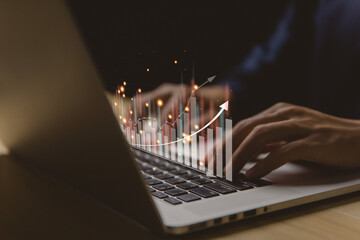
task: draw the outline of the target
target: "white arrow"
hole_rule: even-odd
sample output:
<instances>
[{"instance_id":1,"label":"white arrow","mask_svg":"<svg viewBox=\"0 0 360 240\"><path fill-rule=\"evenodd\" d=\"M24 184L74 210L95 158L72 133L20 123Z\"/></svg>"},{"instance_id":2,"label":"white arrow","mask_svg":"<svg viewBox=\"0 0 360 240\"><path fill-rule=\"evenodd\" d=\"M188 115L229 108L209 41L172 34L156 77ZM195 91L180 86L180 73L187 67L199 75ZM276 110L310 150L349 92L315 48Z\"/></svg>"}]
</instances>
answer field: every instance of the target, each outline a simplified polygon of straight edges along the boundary
<instances>
[{"instance_id":1,"label":"white arrow","mask_svg":"<svg viewBox=\"0 0 360 240\"><path fill-rule=\"evenodd\" d=\"M207 81L206 81L202 84L199 86L197 90L203 86L208 83L210 83L215 79L216 75L213 76L208 78Z\"/></svg>"},{"instance_id":2,"label":"white arrow","mask_svg":"<svg viewBox=\"0 0 360 240\"><path fill-rule=\"evenodd\" d=\"M158 144L138 144L135 146L161 146L168 145L174 143L180 142L184 140L186 140L197 134L206 128L214 122L222 113L225 109L227 112L228 108L228 101L227 101L221 105L220 106L221 109L213 119L200 129L197 131L181 139L178 139L178 140L166 143Z\"/></svg>"}]
</instances>

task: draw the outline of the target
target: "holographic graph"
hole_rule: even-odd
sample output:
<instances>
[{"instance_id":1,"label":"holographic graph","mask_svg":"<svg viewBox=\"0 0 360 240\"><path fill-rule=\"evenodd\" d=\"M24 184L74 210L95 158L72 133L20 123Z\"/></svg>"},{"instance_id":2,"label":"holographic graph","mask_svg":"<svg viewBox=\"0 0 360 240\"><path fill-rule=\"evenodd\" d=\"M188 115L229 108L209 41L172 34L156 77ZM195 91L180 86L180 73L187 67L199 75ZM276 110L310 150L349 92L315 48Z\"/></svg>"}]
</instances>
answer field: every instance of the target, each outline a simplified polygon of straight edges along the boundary
<instances>
[{"instance_id":1,"label":"holographic graph","mask_svg":"<svg viewBox=\"0 0 360 240\"><path fill-rule=\"evenodd\" d=\"M232 181L232 168L228 167L224 170L224 166L231 166L232 160L232 137L224 137L232 135L232 121L229 117L229 88L225 86L224 97L225 101L219 103L216 99L207 102L208 108L205 110L205 101L202 96L199 97L195 94L204 86L212 83L216 76L212 76L199 85L191 84L190 91L185 91L183 85L179 85L179 97L175 101L167 102L159 98L145 101L142 98L142 89L138 89L135 96L127 98L125 94L125 90L127 83L123 82L116 91L114 98L114 112L118 119L122 130L128 142L133 146L163 157L176 162L204 172L209 176L216 176L227 180ZM164 112L163 107L167 104L171 104L171 112Z\"/></svg>"}]
</instances>

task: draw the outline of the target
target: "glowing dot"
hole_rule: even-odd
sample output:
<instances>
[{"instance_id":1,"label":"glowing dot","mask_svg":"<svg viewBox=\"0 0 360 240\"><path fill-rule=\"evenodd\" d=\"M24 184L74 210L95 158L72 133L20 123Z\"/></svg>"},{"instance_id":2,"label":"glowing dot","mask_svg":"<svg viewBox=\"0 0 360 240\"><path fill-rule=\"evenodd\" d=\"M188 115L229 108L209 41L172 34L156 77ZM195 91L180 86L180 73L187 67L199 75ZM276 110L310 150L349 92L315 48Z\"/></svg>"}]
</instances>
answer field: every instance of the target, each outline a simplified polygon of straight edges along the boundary
<instances>
[{"instance_id":1,"label":"glowing dot","mask_svg":"<svg viewBox=\"0 0 360 240\"><path fill-rule=\"evenodd\" d=\"M187 138L188 142L191 142L191 137L189 137Z\"/></svg>"},{"instance_id":2,"label":"glowing dot","mask_svg":"<svg viewBox=\"0 0 360 240\"><path fill-rule=\"evenodd\" d=\"M149 107L149 103L147 102L145 102L145 106L148 107Z\"/></svg>"},{"instance_id":3,"label":"glowing dot","mask_svg":"<svg viewBox=\"0 0 360 240\"><path fill-rule=\"evenodd\" d=\"M117 106L117 104L118 103L114 102L114 105Z\"/></svg>"},{"instance_id":4,"label":"glowing dot","mask_svg":"<svg viewBox=\"0 0 360 240\"><path fill-rule=\"evenodd\" d=\"M148 68L145 70L148 72L151 70Z\"/></svg>"},{"instance_id":5,"label":"glowing dot","mask_svg":"<svg viewBox=\"0 0 360 240\"><path fill-rule=\"evenodd\" d=\"M121 93L120 89L116 91L118 92L116 93L120 94Z\"/></svg>"},{"instance_id":6,"label":"glowing dot","mask_svg":"<svg viewBox=\"0 0 360 240\"><path fill-rule=\"evenodd\" d=\"M131 109L130 112L131 116L133 113L133 111Z\"/></svg>"},{"instance_id":7,"label":"glowing dot","mask_svg":"<svg viewBox=\"0 0 360 240\"><path fill-rule=\"evenodd\" d=\"M163 101L160 99L157 100L157 105L160 107L164 106L163 105Z\"/></svg>"},{"instance_id":8,"label":"glowing dot","mask_svg":"<svg viewBox=\"0 0 360 240\"><path fill-rule=\"evenodd\" d=\"M125 91L125 87L123 86L121 86L120 89L121 92L124 92Z\"/></svg>"},{"instance_id":9,"label":"glowing dot","mask_svg":"<svg viewBox=\"0 0 360 240\"><path fill-rule=\"evenodd\" d=\"M139 133L142 134L144 132L141 130L139 130Z\"/></svg>"},{"instance_id":10,"label":"glowing dot","mask_svg":"<svg viewBox=\"0 0 360 240\"><path fill-rule=\"evenodd\" d=\"M199 125L197 124L195 124L194 127L197 131L199 129Z\"/></svg>"},{"instance_id":11,"label":"glowing dot","mask_svg":"<svg viewBox=\"0 0 360 240\"><path fill-rule=\"evenodd\" d=\"M190 109L187 105L185 108L186 113L187 111L188 113Z\"/></svg>"},{"instance_id":12,"label":"glowing dot","mask_svg":"<svg viewBox=\"0 0 360 240\"><path fill-rule=\"evenodd\" d=\"M204 162L200 161L199 164L199 165L203 167L204 166Z\"/></svg>"},{"instance_id":13,"label":"glowing dot","mask_svg":"<svg viewBox=\"0 0 360 240\"><path fill-rule=\"evenodd\" d=\"M124 117L123 122L125 125L127 121Z\"/></svg>"},{"instance_id":14,"label":"glowing dot","mask_svg":"<svg viewBox=\"0 0 360 240\"><path fill-rule=\"evenodd\" d=\"M174 64L177 64L179 62L176 60L174 60Z\"/></svg>"},{"instance_id":15,"label":"glowing dot","mask_svg":"<svg viewBox=\"0 0 360 240\"><path fill-rule=\"evenodd\" d=\"M123 116L119 115L119 119L122 119L122 117Z\"/></svg>"},{"instance_id":16,"label":"glowing dot","mask_svg":"<svg viewBox=\"0 0 360 240\"><path fill-rule=\"evenodd\" d=\"M172 120L170 119L172 119L172 115L170 114L168 114L168 119Z\"/></svg>"},{"instance_id":17,"label":"glowing dot","mask_svg":"<svg viewBox=\"0 0 360 240\"><path fill-rule=\"evenodd\" d=\"M142 91L140 87L137 91L139 92L137 93L141 93Z\"/></svg>"},{"instance_id":18,"label":"glowing dot","mask_svg":"<svg viewBox=\"0 0 360 240\"><path fill-rule=\"evenodd\" d=\"M125 94L124 92L122 95L122 96L124 99L126 95Z\"/></svg>"},{"instance_id":19,"label":"glowing dot","mask_svg":"<svg viewBox=\"0 0 360 240\"><path fill-rule=\"evenodd\" d=\"M134 136L132 134L131 139L134 139Z\"/></svg>"},{"instance_id":20,"label":"glowing dot","mask_svg":"<svg viewBox=\"0 0 360 240\"><path fill-rule=\"evenodd\" d=\"M132 101L135 99L131 98L131 102Z\"/></svg>"},{"instance_id":21,"label":"glowing dot","mask_svg":"<svg viewBox=\"0 0 360 240\"><path fill-rule=\"evenodd\" d=\"M157 142L158 145L160 142L160 140L158 138L156 142Z\"/></svg>"},{"instance_id":22,"label":"glowing dot","mask_svg":"<svg viewBox=\"0 0 360 240\"><path fill-rule=\"evenodd\" d=\"M186 133L184 131L182 134L183 137L186 137Z\"/></svg>"},{"instance_id":23,"label":"glowing dot","mask_svg":"<svg viewBox=\"0 0 360 240\"><path fill-rule=\"evenodd\" d=\"M199 88L198 85L195 84L194 86L194 90L197 90Z\"/></svg>"},{"instance_id":24,"label":"glowing dot","mask_svg":"<svg viewBox=\"0 0 360 240\"><path fill-rule=\"evenodd\" d=\"M126 81L124 81L123 84L125 87L127 85Z\"/></svg>"},{"instance_id":25,"label":"glowing dot","mask_svg":"<svg viewBox=\"0 0 360 240\"><path fill-rule=\"evenodd\" d=\"M149 120L148 125L149 126L151 126L151 122Z\"/></svg>"},{"instance_id":26,"label":"glowing dot","mask_svg":"<svg viewBox=\"0 0 360 240\"><path fill-rule=\"evenodd\" d=\"M182 141L185 145L186 141L185 140Z\"/></svg>"}]
</instances>

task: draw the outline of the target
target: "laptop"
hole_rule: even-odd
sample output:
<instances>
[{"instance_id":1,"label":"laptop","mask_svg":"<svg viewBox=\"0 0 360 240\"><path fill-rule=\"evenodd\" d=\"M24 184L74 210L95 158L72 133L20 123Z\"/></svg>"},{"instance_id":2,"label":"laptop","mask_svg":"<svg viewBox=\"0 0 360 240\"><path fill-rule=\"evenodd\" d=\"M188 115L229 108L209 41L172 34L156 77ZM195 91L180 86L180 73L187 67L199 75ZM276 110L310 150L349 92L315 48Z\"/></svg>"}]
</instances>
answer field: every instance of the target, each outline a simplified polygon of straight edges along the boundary
<instances>
[{"instance_id":1,"label":"laptop","mask_svg":"<svg viewBox=\"0 0 360 240\"><path fill-rule=\"evenodd\" d=\"M139 148L130 147L122 132L104 92L99 76L65 2L61 0L34 0L22 1L13 0L0 2L0 74L0 137L13 156L47 173L87 194L98 201L155 232L170 234L182 234L216 226L323 199L360 190L360 171L338 171L309 164L288 163L256 182L230 182L220 178L206 176L204 173L153 154Z\"/></svg>"}]
</instances>

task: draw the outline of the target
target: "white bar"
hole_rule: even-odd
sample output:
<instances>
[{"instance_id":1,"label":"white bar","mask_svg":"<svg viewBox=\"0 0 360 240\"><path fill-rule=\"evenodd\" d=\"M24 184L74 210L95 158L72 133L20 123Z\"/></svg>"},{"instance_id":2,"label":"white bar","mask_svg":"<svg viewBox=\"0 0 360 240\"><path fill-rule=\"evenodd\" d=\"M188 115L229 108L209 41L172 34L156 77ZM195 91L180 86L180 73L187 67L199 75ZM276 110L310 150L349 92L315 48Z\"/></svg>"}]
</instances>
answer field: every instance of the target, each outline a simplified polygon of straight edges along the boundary
<instances>
[{"instance_id":1,"label":"white bar","mask_svg":"<svg viewBox=\"0 0 360 240\"><path fill-rule=\"evenodd\" d=\"M222 128L218 127L216 127L216 164L216 176L221 177L223 177L223 161L222 154L223 156L222 149Z\"/></svg>"},{"instance_id":2,"label":"white bar","mask_svg":"<svg viewBox=\"0 0 360 240\"><path fill-rule=\"evenodd\" d=\"M176 159L176 146L177 148L176 144L178 143L172 143L171 146L171 159L175 161ZM171 128L171 140L172 142L176 141L176 130L175 128Z\"/></svg>"},{"instance_id":3,"label":"white bar","mask_svg":"<svg viewBox=\"0 0 360 240\"><path fill-rule=\"evenodd\" d=\"M146 133L146 145L149 145L146 147L148 151L151 151L151 145L150 147L151 142L151 138L150 133Z\"/></svg>"},{"instance_id":4,"label":"white bar","mask_svg":"<svg viewBox=\"0 0 360 240\"><path fill-rule=\"evenodd\" d=\"M164 154L165 158L169 158L169 145L164 145ZM168 136L165 135L164 138L164 143L168 143Z\"/></svg>"},{"instance_id":5,"label":"white bar","mask_svg":"<svg viewBox=\"0 0 360 240\"><path fill-rule=\"evenodd\" d=\"M205 169L205 137L201 136L199 136L199 146L200 144L199 151L199 168L201 171L205 171L206 167Z\"/></svg>"},{"instance_id":6,"label":"white bar","mask_svg":"<svg viewBox=\"0 0 360 240\"><path fill-rule=\"evenodd\" d=\"M180 140L177 144L177 156L178 162L183 163L183 159L182 161L183 157L182 144L182 143ZM180 138L177 138L178 141Z\"/></svg>"},{"instance_id":7,"label":"white bar","mask_svg":"<svg viewBox=\"0 0 360 240\"><path fill-rule=\"evenodd\" d=\"M194 97L190 97L190 103L191 119L190 123L191 121L191 131L196 131L195 126L195 124L199 124L197 123L196 108L196 98Z\"/></svg>"},{"instance_id":8,"label":"white bar","mask_svg":"<svg viewBox=\"0 0 360 240\"><path fill-rule=\"evenodd\" d=\"M198 167L197 165L198 160L197 147L198 147L197 144L197 135L193 135L195 136L192 136L191 141L191 165L193 168L197 168ZM191 134L196 133L193 131L191 131Z\"/></svg>"},{"instance_id":9,"label":"white bar","mask_svg":"<svg viewBox=\"0 0 360 240\"><path fill-rule=\"evenodd\" d=\"M207 131L207 146L208 162L207 169L208 167L208 172L210 175L214 175L214 166L213 149L213 145L214 147L213 140L213 129L208 128Z\"/></svg>"},{"instance_id":10,"label":"white bar","mask_svg":"<svg viewBox=\"0 0 360 240\"><path fill-rule=\"evenodd\" d=\"M226 180L231 181L232 181L232 175L233 177L232 170L232 120L230 119L225 119L225 135L226 139L225 142L226 146L225 153L225 163L227 167L225 172Z\"/></svg>"},{"instance_id":11,"label":"white bar","mask_svg":"<svg viewBox=\"0 0 360 240\"><path fill-rule=\"evenodd\" d=\"M128 143L131 144L131 139L130 135L131 135L130 131L130 127L128 125L126 128L126 134Z\"/></svg>"},{"instance_id":12,"label":"white bar","mask_svg":"<svg viewBox=\"0 0 360 240\"><path fill-rule=\"evenodd\" d=\"M188 166L190 166L190 148L188 139L185 139L184 148L184 164ZM189 126L189 113L184 113L184 131L186 135L189 135L190 131Z\"/></svg>"},{"instance_id":13,"label":"white bar","mask_svg":"<svg viewBox=\"0 0 360 240\"><path fill-rule=\"evenodd\" d=\"M140 134L136 133L136 146L139 146L140 142Z\"/></svg>"},{"instance_id":14,"label":"white bar","mask_svg":"<svg viewBox=\"0 0 360 240\"><path fill-rule=\"evenodd\" d=\"M157 132L157 139L155 144L157 144L157 140L159 140L160 145L162 142L162 132ZM162 156L163 156L163 150L161 145L159 146L158 147L158 154Z\"/></svg>"},{"instance_id":15,"label":"white bar","mask_svg":"<svg viewBox=\"0 0 360 240\"><path fill-rule=\"evenodd\" d=\"M156 141L157 137L156 130L153 126L151 129L151 144L153 145L152 147L152 151L153 153L157 153L157 147L154 145L156 145Z\"/></svg>"}]
</instances>

